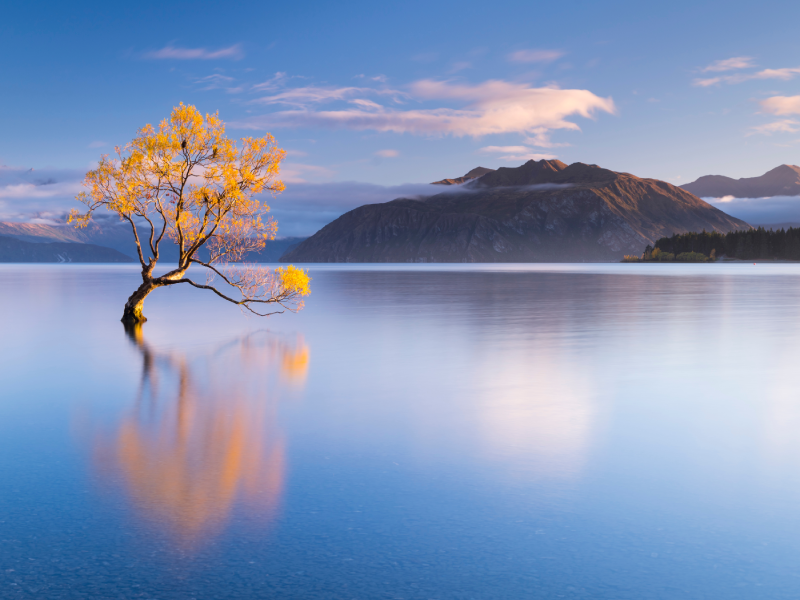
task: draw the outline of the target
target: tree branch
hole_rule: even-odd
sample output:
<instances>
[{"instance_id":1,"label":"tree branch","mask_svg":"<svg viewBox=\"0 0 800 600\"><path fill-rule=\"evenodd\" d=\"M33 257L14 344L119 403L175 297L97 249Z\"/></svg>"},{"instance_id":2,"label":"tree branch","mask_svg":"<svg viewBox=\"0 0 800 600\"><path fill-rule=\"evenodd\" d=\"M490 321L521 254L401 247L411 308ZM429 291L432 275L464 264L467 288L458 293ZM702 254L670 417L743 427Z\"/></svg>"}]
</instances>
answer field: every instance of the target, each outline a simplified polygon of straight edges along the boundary
<instances>
[{"instance_id":1,"label":"tree branch","mask_svg":"<svg viewBox=\"0 0 800 600\"><path fill-rule=\"evenodd\" d=\"M287 308L279 300L272 298L265 300L244 298L240 300L236 300L227 296L212 286L197 283L187 278L183 278L178 280L171 280L164 283L167 285L182 283L187 283L197 288L213 291L218 296L232 303L240 306L259 316L268 316L274 314L283 314L284 311L275 311L267 313L260 313L252 309L249 305L251 303L261 303L268 304L277 303L285 309Z\"/></svg>"}]
</instances>

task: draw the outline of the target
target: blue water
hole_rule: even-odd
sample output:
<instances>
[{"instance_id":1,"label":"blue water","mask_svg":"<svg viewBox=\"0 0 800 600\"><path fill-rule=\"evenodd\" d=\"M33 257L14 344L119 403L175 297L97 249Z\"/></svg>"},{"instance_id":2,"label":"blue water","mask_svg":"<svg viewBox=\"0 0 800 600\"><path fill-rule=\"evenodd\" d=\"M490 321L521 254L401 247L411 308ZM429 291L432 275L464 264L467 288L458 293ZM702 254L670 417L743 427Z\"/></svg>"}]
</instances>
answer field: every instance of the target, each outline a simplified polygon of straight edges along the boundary
<instances>
[{"instance_id":1,"label":"blue water","mask_svg":"<svg viewBox=\"0 0 800 600\"><path fill-rule=\"evenodd\" d=\"M452 599L567 598L605 599L798 598L800 585L800 264L718 264L698 265L312 266L312 293L303 312L258 320L197 289L159 289L146 301L143 331L127 334L118 320L125 299L137 284L137 269L125 266L0 266L0 598L145 598Z\"/></svg>"}]
</instances>

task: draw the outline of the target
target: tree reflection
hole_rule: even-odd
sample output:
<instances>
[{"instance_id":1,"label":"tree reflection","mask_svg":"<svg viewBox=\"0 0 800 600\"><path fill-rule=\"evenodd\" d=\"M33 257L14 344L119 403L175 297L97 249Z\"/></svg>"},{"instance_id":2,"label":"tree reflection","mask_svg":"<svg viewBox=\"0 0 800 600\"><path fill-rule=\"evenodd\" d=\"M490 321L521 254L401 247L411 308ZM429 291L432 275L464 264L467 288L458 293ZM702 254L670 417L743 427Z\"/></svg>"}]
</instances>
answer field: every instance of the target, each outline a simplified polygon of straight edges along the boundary
<instances>
[{"instance_id":1,"label":"tree reflection","mask_svg":"<svg viewBox=\"0 0 800 600\"><path fill-rule=\"evenodd\" d=\"M301 340L291 343L262 332L235 340L221 347L204 361L191 361L178 351L157 351L145 341L140 326L126 327L127 334L142 355L143 363L141 382L134 407L124 418L111 436L97 440L95 458L102 472L122 481L135 505L145 517L166 530L182 547L191 547L221 531L234 508L241 504L251 516L268 521L273 517L281 497L285 472L284 439L275 426L278 392L273 388L275 371L286 381L303 384L308 364L308 348Z\"/></svg>"}]
</instances>

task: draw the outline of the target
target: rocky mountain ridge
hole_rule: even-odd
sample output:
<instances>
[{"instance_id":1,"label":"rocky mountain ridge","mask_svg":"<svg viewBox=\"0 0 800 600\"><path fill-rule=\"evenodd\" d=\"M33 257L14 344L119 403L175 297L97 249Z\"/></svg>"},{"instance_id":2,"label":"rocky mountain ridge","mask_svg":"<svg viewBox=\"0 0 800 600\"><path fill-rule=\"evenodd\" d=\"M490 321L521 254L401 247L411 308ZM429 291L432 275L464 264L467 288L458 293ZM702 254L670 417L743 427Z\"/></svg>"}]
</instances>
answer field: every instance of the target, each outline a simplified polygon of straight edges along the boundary
<instances>
[{"instance_id":1,"label":"rocky mountain ridge","mask_svg":"<svg viewBox=\"0 0 800 600\"><path fill-rule=\"evenodd\" d=\"M699 197L718 198L729 196L740 198L755 198L781 196L800 196L800 167L793 165L784 164L769 171L762 176L736 179L719 175L711 175L700 177L695 181L681 186L682 188Z\"/></svg>"},{"instance_id":2,"label":"rocky mountain ridge","mask_svg":"<svg viewBox=\"0 0 800 600\"><path fill-rule=\"evenodd\" d=\"M646 245L661 237L678 233L703 230L725 232L750 227L747 223L730 216L682 189L662 181L642 178L582 163L567 164L556 160L529 161L517 168L502 168L486 173L451 190L422 199L399 198L390 202L363 206L346 213L280 258L287 262L524 262L617 261L625 254L640 254Z\"/></svg>"},{"instance_id":3,"label":"rocky mountain ridge","mask_svg":"<svg viewBox=\"0 0 800 600\"><path fill-rule=\"evenodd\" d=\"M481 167L476 167L463 176L457 178L445 179L438 181L432 182L432 185L458 185L481 177L486 174L495 171L492 169Z\"/></svg>"}]
</instances>

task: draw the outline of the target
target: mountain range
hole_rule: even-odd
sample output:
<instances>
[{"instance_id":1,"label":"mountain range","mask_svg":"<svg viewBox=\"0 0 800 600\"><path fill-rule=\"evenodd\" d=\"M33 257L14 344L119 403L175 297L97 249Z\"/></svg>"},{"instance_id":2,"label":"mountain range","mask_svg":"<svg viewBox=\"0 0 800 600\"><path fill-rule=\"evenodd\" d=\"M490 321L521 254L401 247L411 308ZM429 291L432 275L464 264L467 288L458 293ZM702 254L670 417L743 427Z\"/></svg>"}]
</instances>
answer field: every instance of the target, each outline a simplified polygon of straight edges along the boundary
<instances>
[{"instance_id":1,"label":"mountain range","mask_svg":"<svg viewBox=\"0 0 800 600\"><path fill-rule=\"evenodd\" d=\"M24 223L16 222L0 222L0 236L30 244L48 246L52 251L54 243L64 243L68 245L84 245L88 247L80 251L72 249L67 256L81 256L81 260L74 262L124 262L120 260L105 260L113 256L104 251L112 248L117 254L123 255L132 261L138 261L135 243L129 225L114 218L93 220L86 228L79 229L67 224ZM284 252L306 238L290 237L267 241L264 250L247 256L246 260L259 263L275 263ZM52 256L54 260L37 260L33 262L69 262L57 259L55 254L44 249L27 249L24 254L20 254L20 249L7 243L0 246L0 262L19 262L12 257L21 256ZM178 258L178 250L174 244L165 239L160 248L161 259L165 262L175 262ZM207 253L201 252L201 258L207 258ZM59 252L66 251L64 247Z\"/></svg>"},{"instance_id":2,"label":"mountain range","mask_svg":"<svg viewBox=\"0 0 800 600\"><path fill-rule=\"evenodd\" d=\"M36 243L25 241L12 237L0 235L0 263L134 263L134 259L111 248L86 243L64 242L44 242Z\"/></svg>"},{"instance_id":3,"label":"mountain range","mask_svg":"<svg viewBox=\"0 0 800 600\"><path fill-rule=\"evenodd\" d=\"M282 256L281 262L518 262L617 261L627 254L640 254L646 245L663 236L700 230L725 232L750 227L745 222L730 216L686 191L663 181L642 178L583 163L566 164L557 160L529 161L516 168L483 169L483 174L474 177L475 169L463 177L436 182L449 186L443 193L421 198L401 198L385 203L361 206L341 216Z\"/></svg>"},{"instance_id":4,"label":"mountain range","mask_svg":"<svg viewBox=\"0 0 800 600\"><path fill-rule=\"evenodd\" d=\"M480 177L495 170L493 169L482 167L476 167L463 176L455 178L448 178L431 183L434 185L458 185Z\"/></svg>"},{"instance_id":5,"label":"mountain range","mask_svg":"<svg viewBox=\"0 0 800 600\"><path fill-rule=\"evenodd\" d=\"M700 177L696 181L680 186L685 190L699 197L718 198L729 196L740 198L757 198L779 196L800 196L800 167L793 165L783 164L758 177L734 179L729 177L718 175L711 175Z\"/></svg>"}]
</instances>

